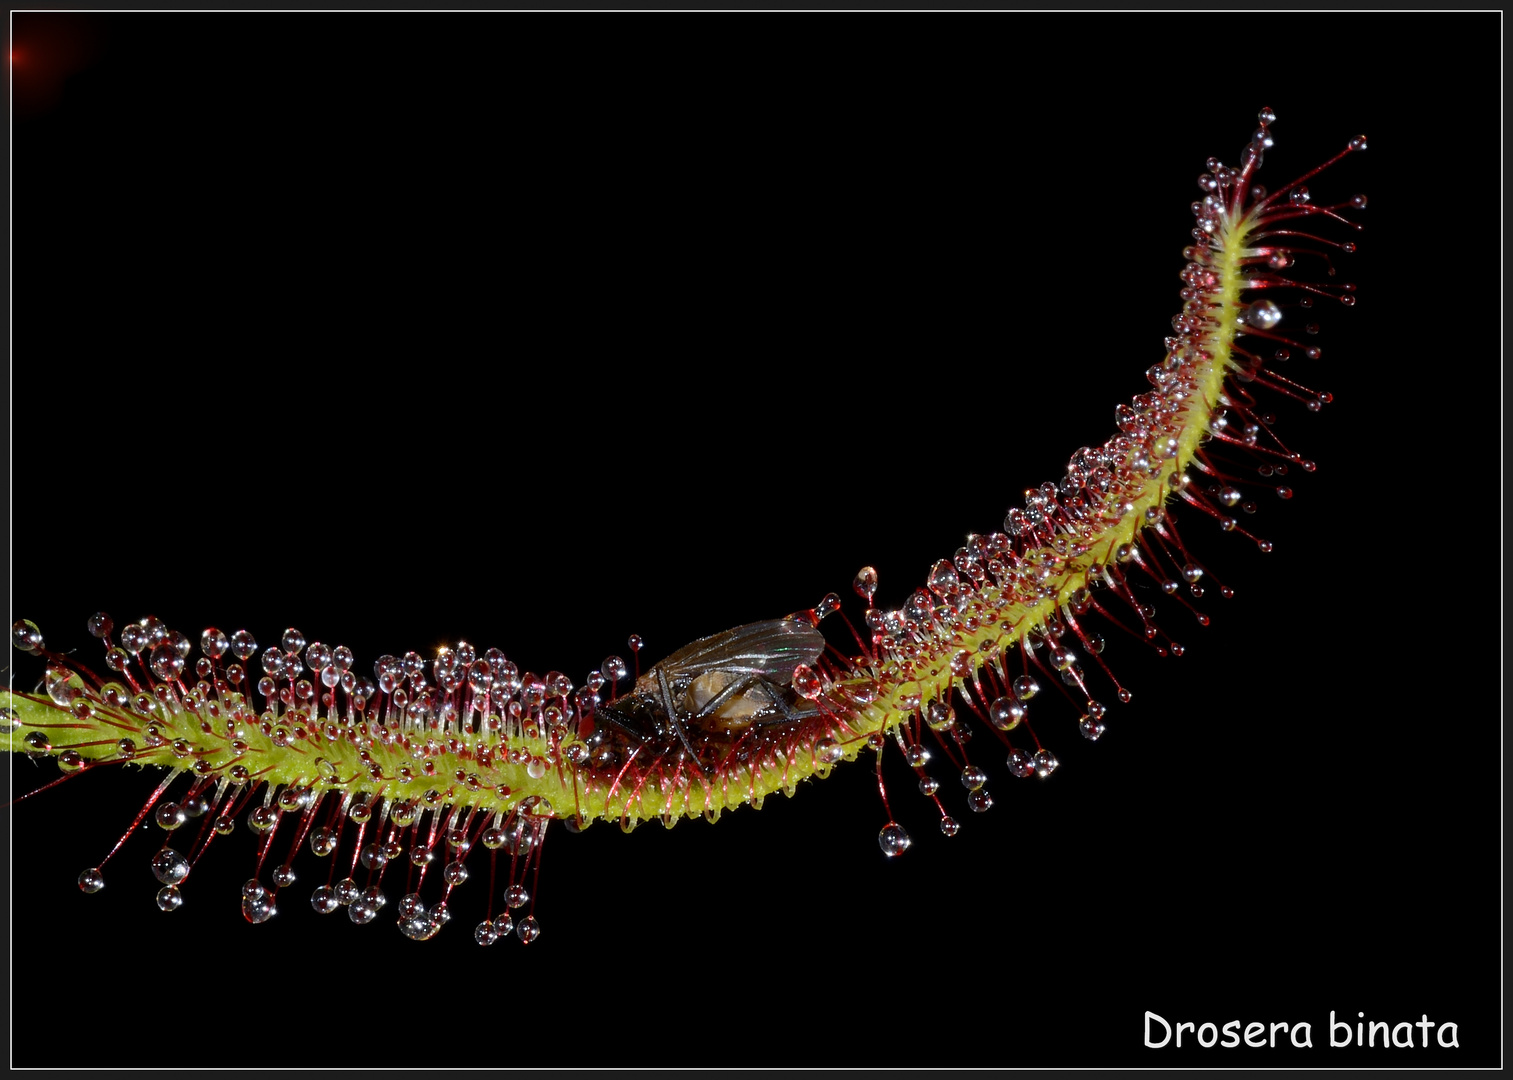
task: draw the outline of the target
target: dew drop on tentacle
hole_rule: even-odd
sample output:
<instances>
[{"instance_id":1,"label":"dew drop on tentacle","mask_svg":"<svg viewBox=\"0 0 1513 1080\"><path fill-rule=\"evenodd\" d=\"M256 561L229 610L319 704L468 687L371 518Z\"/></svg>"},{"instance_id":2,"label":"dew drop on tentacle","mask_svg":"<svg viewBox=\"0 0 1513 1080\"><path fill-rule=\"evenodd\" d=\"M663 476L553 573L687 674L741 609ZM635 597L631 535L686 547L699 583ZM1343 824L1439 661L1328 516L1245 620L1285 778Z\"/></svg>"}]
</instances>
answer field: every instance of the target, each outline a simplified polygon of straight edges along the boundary
<instances>
[{"instance_id":1,"label":"dew drop on tentacle","mask_svg":"<svg viewBox=\"0 0 1513 1080\"><path fill-rule=\"evenodd\" d=\"M1033 755L1026 751L1019 749L1013 749L1007 760L1008 767L1012 774L1019 778L1025 778L1035 773L1035 764Z\"/></svg>"},{"instance_id":2,"label":"dew drop on tentacle","mask_svg":"<svg viewBox=\"0 0 1513 1080\"><path fill-rule=\"evenodd\" d=\"M890 822L879 832L879 844L884 854L889 857L895 857L904 853L912 845L912 840L906 831L895 822Z\"/></svg>"},{"instance_id":3,"label":"dew drop on tentacle","mask_svg":"<svg viewBox=\"0 0 1513 1080\"><path fill-rule=\"evenodd\" d=\"M817 762L827 765L836 763L843 759L844 751L840 744L832 737L826 736L816 741L814 748L814 755Z\"/></svg>"},{"instance_id":4,"label":"dew drop on tentacle","mask_svg":"<svg viewBox=\"0 0 1513 1080\"><path fill-rule=\"evenodd\" d=\"M1271 329L1279 324L1282 320L1283 314L1279 306L1269 299L1262 299L1253 302L1245 310L1242 321L1252 327L1265 330Z\"/></svg>"},{"instance_id":5,"label":"dew drop on tentacle","mask_svg":"<svg viewBox=\"0 0 1513 1080\"><path fill-rule=\"evenodd\" d=\"M799 664L794 669L791 681L794 691L802 698L813 701L819 697L823 690L823 684L819 676L806 664Z\"/></svg>"},{"instance_id":6,"label":"dew drop on tentacle","mask_svg":"<svg viewBox=\"0 0 1513 1080\"><path fill-rule=\"evenodd\" d=\"M241 902L241 908L243 916L248 922L255 925L266 922L276 914L276 904L272 895L265 890L251 896L244 890Z\"/></svg>"},{"instance_id":7,"label":"dew drop on tentacle","mask_svg":"<svg viewBox=\"0 0 1513 1080\"><path fill-rule=\"evenodd\" d=\"M853 580L853 589L860 598L870 606L873 602L878 585L878 574L875 568L869 566L865 566L858 571Z\"/></svg>"},{"instance_id":8,"label":"dew drop on tentacle","mask_svg":"<svg viewBox=\"0 0 1513 1080\"><path fill-rule=\"evenodd\" d=\"M1018 727L1026 715L1026 710L1023 703L1006 696L994 700L989 709L989 721L996 729L1006 732L1011 731Z\"/></svg>"},{"instance_id":9,"label":"dew drop on tentacle","mask_svg":"<svg viewBox=\"0 0 1513 1080\"><path fill-rule=\"evenodd\" d=\"M34 653L44 649L44 641L42 633L35 623L25 618L14 622L12 629L12 646L21 651L27 653Z\"/></svg>"},{"instance_id":10,"label":"dew drop on tentacle","mask_svg":"<svg viewBox=\"0 0 1513 1080\"><path fill-rule=\"evenodd\" d=\"M151 867L153 875L162 883L168 885L176 885L184 880L190 869L188 861L178 852L170 848L165 847L154 856Z\"/></svg>"}]
</instances>

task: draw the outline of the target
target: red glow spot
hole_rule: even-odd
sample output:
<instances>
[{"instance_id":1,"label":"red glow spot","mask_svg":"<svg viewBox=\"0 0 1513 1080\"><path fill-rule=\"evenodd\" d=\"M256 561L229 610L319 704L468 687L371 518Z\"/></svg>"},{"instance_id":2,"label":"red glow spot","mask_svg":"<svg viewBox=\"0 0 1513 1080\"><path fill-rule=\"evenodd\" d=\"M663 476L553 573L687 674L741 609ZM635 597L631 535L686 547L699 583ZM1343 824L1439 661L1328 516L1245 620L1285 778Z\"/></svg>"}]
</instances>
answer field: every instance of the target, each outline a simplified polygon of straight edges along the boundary
<instances>
[{"instance_id":1,"label":"red glow spot","mask_svg":"<svg viewBox=\"0 0 1513 1080\"><path fill-rule=\"evenodd\" d=\"M13 15L13 34L16 45L10 50L14 109L17 116L35 115L51 110L59 101L66 81L70 76L88 67L100 53L104 35L102 20L97 16L62 13L36 13L18 12Z\"/></svg>"}]
</instances>

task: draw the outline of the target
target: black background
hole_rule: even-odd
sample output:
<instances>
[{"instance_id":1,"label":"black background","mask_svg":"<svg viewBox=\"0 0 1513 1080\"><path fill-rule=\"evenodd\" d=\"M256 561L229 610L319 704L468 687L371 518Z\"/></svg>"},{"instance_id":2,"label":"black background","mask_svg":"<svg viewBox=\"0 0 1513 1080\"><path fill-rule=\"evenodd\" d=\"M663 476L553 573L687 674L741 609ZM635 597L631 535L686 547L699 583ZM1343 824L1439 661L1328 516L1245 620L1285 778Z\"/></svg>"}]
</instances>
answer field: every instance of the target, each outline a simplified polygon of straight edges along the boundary
<instances>
[{"instance_id":1,"label":"black background","mask_svg":"<svg viewBox=\"0 0 1513 1080\"><path fill-rule=\"evenodd\" d=\"M1491 577L1491 385L1497 355L1494 238L1499 186L1496 17L1184 17L14 16L12 612L94 663L89 613L252 631L265 647L288 625L372 659L462 638L575 680L640 632L650 662L697 636L812 605L870 562L894 606L970 531L993 531L1022 488L1059 475L1072 449L1101 441L1162 350L1204 158L1236 159L1263 103L1279 113L1262 182L1278 186L1366 131L1372 147L1309 185L1332 202L1366 190L1355 311L1321 304L1323 358L1285 371L1337 398L1320 416L1279 403L1280 434L1321 464L1248 523L1277 544L1272 554L1182 514L1184 537L1238 596L1204 598L1211 628L1170 604L1160 620L1188 651L1165 661L1113 629L1106 657L1135 695L1093 747L1059 701L1036 706L1037 729L1063 763L1048 783L1013 780L985 734L973 745L997 804L979 818L950 774L937 772L963 833L946 841L895 755L889 796L915 847L887 863L873 839L886 818L865 764L720 821L549 838L534 945L472 943L482 888L461 891L456 922L425 946L402 939L388 910L368 928L309 910L314 859L268 926L240 920L236 890L255 858L244 828L195 871L174 916L154 908L149 841L136 837L107 867L108 889L83 897L72 881L111 846L154 781L100 772L11 808L13 1063L26 1065L1471 1065L1499 1056L1500 774ZM1144 1010L1175 1020L1311 1022L1315 1050L1144 1049ZM1330 1014L1458 1023L1461 1050L1329 1050ZM15 760L17 790L39 787L56 769ZM91 1016L120 1038L76 1038Z\"/></svg>"}]
</instances>

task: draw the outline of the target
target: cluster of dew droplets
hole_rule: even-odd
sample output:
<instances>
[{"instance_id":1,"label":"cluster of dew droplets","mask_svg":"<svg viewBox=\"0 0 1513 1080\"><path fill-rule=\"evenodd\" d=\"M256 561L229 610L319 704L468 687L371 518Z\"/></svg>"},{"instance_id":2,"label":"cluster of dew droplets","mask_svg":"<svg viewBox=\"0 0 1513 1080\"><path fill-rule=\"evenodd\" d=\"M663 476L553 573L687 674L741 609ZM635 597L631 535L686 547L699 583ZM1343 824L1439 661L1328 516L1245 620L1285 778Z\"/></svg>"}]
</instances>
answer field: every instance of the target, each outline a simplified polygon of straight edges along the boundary
<instances>
[{"instance_id":1,"label":"cluster of dew droplets","mask_svg":"<svg viewBox=\"0 0 1513 1080\"><path fill-rule=\"evenodd\" d=\"M376 752L381 744L403 761L394 777L403 785L437 776L436 760L444 751L469 761L483 773L497 756L524 767L528 777L541 778L562 753L571 759L576 745L569 741L583 707L607 680L599 671L589 674L588 687L575 694L571 681L556 671L543 677L521 671L496 648L480 653L465 641L441 650L429 670L418 653L380 657L375 664L376 682L351 683L350 651L307 642L297 631L288 630L277 649L264 654L263 696L287 698L273 680L298 674L300 649L329 692L339 685L375 707L371 718L376 735L359 755L376 783L387 777ZM533 911L519 911L535 899L523 880L536 859L553 807L540 796L527 796L512 813L484 812L457 804L433 788L417 798L384 798L373 793L348 791L320 826L309 831L310 851L334 859L328 881L313 892L310 903L317 913L330 914L345 907L351 921L360 925L374 921L388 900L380 885L387 868L408 858L409 886L397 906L399 930L414 940L430 940L451 918L448 898L471 877L467 856L477 845L492 862L501 848L510 858L509 882L501 894L506 911L495 917L491 896L489 916L474 929L477 942L486 946L513 932L527 944L541 933ZM244 913L250 921L263 921L273 912L266 891L255 878L243 890ZM277 797L282 812L304 812L306 828L315 820L309 788L292 793L286 787ZM428 905L419 891L432 867L438 869L445 889L442 899ZM345 877L335 880L344 825L357 829ZM543 753L535 753L518 743L544 726L554 737ZM453 779L475 793L485 785L478 773L460 770ZM273 872L274 884L282 889L294 881L290 858ZM254 829L272 829L278 821L263 809L248 820ZM612 657L604 667L623 668L623 662ZM497 785L494 795L508 797L508 787ZM360 865L366 881L356 880Z\"/></svg>"},{"instance_id":2,"label":"cluster of dew droplets","mask_svg":"<svg viewBox=\"0 0 1513 1080\"><path fill-rule=\"evenodd\" d=\"M1142 636L1164 655L1184 652L1154 621L1154 608L1137 595L1132 578L1148 578L1206 625L1210 619L1194 605L1211 581L1225 599L1234 594L1187 550L1165 499L1178 498L1270 552L1272 544L1241 527L1232 510L1254 513L1258 506L1215 454L1200 446L1191 460L1202 481L1177 466L1184 435L1195 424L1205 426L1210 443L1242 450L1281 499L1290 498L1289 465L1311 473L1315 465L1288 449L1273 432L1274 416L1258 410L1248 388L1257 384L1302 402L1315 412L1331 399L1272 372L1258 353L1232 340L1238 334L1278 344L1271 362L1285 361L1295 347L1313 360L1320 351L1278 333L1284 307L1266 295L1229 312L1221 302L1220 259L1231 258L1241 267L1247 291L1288 289L1304 294L1295 303L1306 311L1319 296L1354 305L1354 285L1313 285L1281 274L1302 260L1321 259L1333 277L1329 249L1352 253L1356 247L1288 228L1296 219L1321 216L1359 229L1339 211L1365 208L1364 195L1333 206L1317 206L1301 182L1290 186L1284 203L1250 180L1273 142L1270 127L1276 115L1267 107L1236 169L1213 157L1197 183L1205 195L1191 207L1197 219L1181 274L1183 304L1165 341L1165 357L1145 373L1152 389L1115 408L1116 433L1100 447L1083 447L1070 456L1064 477L1026 490L1022 505L1007 510L1002 533L969 536L953 559L936 562L925 583L897 610L876 609L877 572L866 566L852 584L865 603L875 666L901 680L946 658L955 677L952 695L987 723L1009 749L1008 768L1015 777L1050 776L1058 760L1030 734L1033 746L1015 746L1007 734L1027 725L1027 705L1040 689L1035 673L1058 678L1082 700L1079 732L1091 741L1105 733L1107 708L1090 695L1076 649L1093 659L1113 683L1121 703L1131 698L1100 657L1104 641L1081 621L1091 611L1129 630L1110 608L1129 609ZM974 811L990 806L981 771L964 758L968 725L958 722L952 700L904 700L917 719L896 729L907 762L920 773L920 791L933 799L939 784L923 772L930 755L916 737L922 728L951 736L941 747L957 749ZM1018 638L1023 674L1012 675L1003 656L950 655L951 643L960 630L974 631L1011 605L1051 612ZM1224 347L1232 358L1218 409L1209 409L1200 384ZM890 812L878 840L885 854L896 857L912 843ZM1133 518L1132 540L1109 550L1100 542ZM1227 253L1222 246L1246 220L1246 249ZM1161 501L1137 509L1153 482L1160 485ZM942 832L953 836L960 826L942 810ZM1363 136L1324 166L1367 145ZM1086 581L1060 602L1074 573Z\"/></svg>"},{"instance_id":3,"label":"cluster of dew droplets","mask_svg":"<svg viewBox=\"0 0 1513 1080\"><path fill-rule=\"evenodd\" d=\"M1005 585L1014 576L999 555L1014 555L1014 546L1001 533L990 537L971 536L954 560L937 562L925 587L914 591L902 609L884 611L873 606L878 584L877 569L865 566L852 581L857 594L867 603L866 622L872 633L872 667L890 672L890 678L907 680L915 670L946 655L953 675L961 681L956 690L939 697L906 692L897 703L911 714L892 733L908 765L916 773L919 792L936 803L941 834L951 838L960 831L961 823L947 812L939 796L940 782L926 770L934 756L923 740L927 730L958 773L970 810L980 814L993 806L986 771L971 760L967 747L974 729L959 713L961 704L989 725L1007 750L1010 772L1017 777L1049 777L1060 764L1054 754L1031 736L1031 743L1017 746L1008 734L1025 725L1028 703L1041 689L1030 668L1011 678L1000 656L977 663L964 650L948 655L955 631L993 617L991 609L1004 607ZM1066 684L1085 689L1083 672L1074 653L1061 638L1066 628L1054 621L1038 632L1036 642L1023 644L1027 662L1060 674ZM879 791L889 818L877 836L886 856L899 856L913 844L910 835L893 817L879 759ZM1082 731L1094 740L1103 733L1104 706L1088 697ZM1102 637L1087 635L1087 648L1101 653ZM878 732L868 742L880 752L887 740Z\"/></svg>"},{"instance_id":4,"label":"cluster of dew droplets","mask_svg":"<svg viewBox=\"0 0 1513 1080\"><path fill-rule=\"evenodd\" d=\"M1298 351L1311 360L1321 358L1320 348L1281 331L1289 307L1308 313L1322 297L1352 308L1356 302L1354 284L1314 283L1292 276L1300 265L1322 265L1328 279L1337 276L1333 252L1349 255L1357 251L1354 241L1339 241L1307 231L1311 219L1361 229L1342 212L1364 210L1368 200L1362 194L1332 205L1318 205L1303 182L1347 155L1367 148L1366 136L1357 136L1335 157L1284 188L1285 200L1249 179L1273 141L1269 129L1276 116L1268 107L1259 114L1260 126L1242 156L1244 166L1232 170L1213 158L1197 182L1206 195L1192 206L1198 221L1182 274L1184 309L1174 322L1179 338L1168 340L1169 348L1203 348L1229 318L1238 333L1265 346L1237 339L1231 346L1231 367L1223 396L1208 422L1209 445L1198 450L1195 462L1201 481L1185 475L1173 477L1173 489L1182 500L1218 522L1222 529L1251 537L1263 551L1271 551L1271 543L1246 531L1233 511L1254 515L1259 505L1248 489L1268 486L1278 499L1291 499L1292 487L1285 481L1292 466L1312 473L1316 465L1288 448L1275 433L1276 416L1259 408L1250 388L1258 386L1300 402L1315 413L1332 400L1331 394L1313 391L1274 370ZM1281 304L1266 294L1231 312L1221 308L1216 264L1224 256L1241 266L1246 291L1295 297ZM1214 448L1239 448L1260 481L1241 476L1217 458ZM1250 223L1243 250L1224 252L1225 229L1243 219ZM1319 334L1319 323L1307 320L1302 328L1307 338Z\"/></svg>"},{"instance_id":5,"label":"cluster of dew droplets","mask_svg":"<svg viewBox=\"0 0 1513 1080\"><path fill-rule=\"evenodd\" d=\"M412 939L430 939L449 919L447 897L470 877L467 855L475 846L487 852L492 880L497 852L510 857L501 915L490 914L474 935L484 945L512 932L527 943L539 936L531 877L553 806L537 794L510 802L508 785L487 783L491 764L505 758L535 778L563 757L576 766L588 757L578 738L582 717L591 715L599 690L628 674L624 660L612 656L577 690L561 673L523 674L496 649L479 654L467 643L444 649L429 667L416 653L378 659L373 680L357 674L351 649L309 641L292 627L259 657L261 712L252 705L248 667L259 647L250 632L205 629L189 683L190 640L151 616L123 627L113 643L114 620L102 612L89 619L88 630L106 646L105 666L116 679L102 681L47 650L40 630L27 619L13 624L13 646L48 658L43 684L51 706L119 737L107 753L95 739L75 747L55 745L47 730L32 730L23 742L32 756L55 756L65 773L112 763L164 764L170 770L105 859L81 873L77 883L88 894L105 887L104 865L148 816L168 837L150 861L162 911L176 911L184 902L182 886L212 841L233 832L240 814L259 841L258 874L242 887L242 912L249 922L264 923L277 912L277 893L295 883L293 860L306 838L314 855L333 857L332 874L311 896L312 908L325 915L345 907L353 923L370 923L387 902L381 886L385 868L409 855L410 886L400 905L399 929ZM311 775L293 783L268 783L253 768L268 747L295 747L311 765ZM295 839L282 862L269 859L282 822L294 822ZM433 863L446 891L440 901L426 905L419 892ZM335 876L345 829L355 830L345 877ZM189 790L166 799L170 786L187 773ZM499 809L485 810L467 796L490 796ZM437 764L444 754L458 766L450 777ZM12 733L21 726L14 710L6 710ZM266 884L260 872L272 861Z\"/></svg>"}]
</instances>

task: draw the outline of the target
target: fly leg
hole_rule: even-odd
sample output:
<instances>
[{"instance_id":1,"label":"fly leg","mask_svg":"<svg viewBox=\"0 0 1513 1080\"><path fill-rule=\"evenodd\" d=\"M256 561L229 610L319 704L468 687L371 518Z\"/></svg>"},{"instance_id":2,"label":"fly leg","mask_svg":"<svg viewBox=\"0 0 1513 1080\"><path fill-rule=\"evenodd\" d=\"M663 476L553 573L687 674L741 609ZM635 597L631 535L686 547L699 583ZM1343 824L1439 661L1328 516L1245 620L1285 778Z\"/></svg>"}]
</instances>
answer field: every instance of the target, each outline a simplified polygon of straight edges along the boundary
<instances>
[{"instance_id":1,"label":"fly leg","mask_svg":"<svg viewBox=\"0 0 1513 1080\"><path fill-rule=\"evenodd\" d=\"M813 708L797 710L788 702L786 691L788 687L776 683L762 675L753 673L732 681L711 698L694 714L693 719L700 720L719 713L730 701L754 687L761 687L770 698L771 704L763 708L761 713L772 707L781 711L782 716L754 720L759 725L782 723L805 719L818 714L818 710Z\"/></svg>"},{"instance_id":2,"label":"fly leg","mask_svg":"<svg viewBox=\"0 0 1513 1080\"><path fill-rule=\"evenodd\" d=\"M648 735L624 720L618 718L614 712L607 708L601 708L594 715L595 726L602 724L615 728L630 741L634 743L643 745L650 741Z\"/></svg>"},{"instance_id":3,"label":"fly leg","mask_svg":"<svg viewBox=\"0 0 1513 1080\"><path fill-rule=\"evenodd\" d=\"M699 769L701 774L707 778L708 773L700 761L697 753L689 739L675 703L665 674L659 666L656 670L658 686L668 721L678 739L687 753L690 761Z\"/></svg>"},{"instance_id":4,"label":"fly leg","mask_svg":"<svg viewBox=\"0 0 1513 1080\"><path fill-rule=\"evenodd\" d=\"M702 720L712 715L717 715L729 702L749 689L756 682L767 682L758 675L748 675L741 678L732 680L705 702L691 718L695 720ZM767 683L769 691L772 687Z\"/></svg>"},{"instance_id":5,"label":"fly leg","mask_svg":"<svg viewBox=\"0 0 1513 1080\"><path fill-rule=\"evenodd\" d=\"M820 714L818 707L796 708L790 704L787 696L784 692L788 687L781 686L760 675L752 676L753 681L764 688L772 697L777 708L781 710L783 716L755 722L760 726L768 724L785 723L807 719Z\"/></svg>"}]
</instances>

